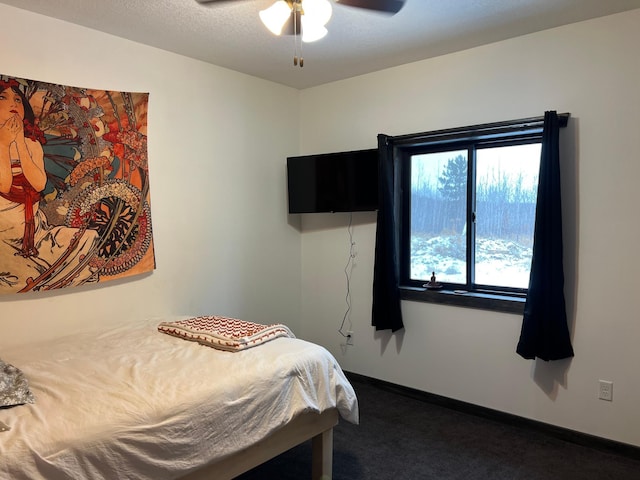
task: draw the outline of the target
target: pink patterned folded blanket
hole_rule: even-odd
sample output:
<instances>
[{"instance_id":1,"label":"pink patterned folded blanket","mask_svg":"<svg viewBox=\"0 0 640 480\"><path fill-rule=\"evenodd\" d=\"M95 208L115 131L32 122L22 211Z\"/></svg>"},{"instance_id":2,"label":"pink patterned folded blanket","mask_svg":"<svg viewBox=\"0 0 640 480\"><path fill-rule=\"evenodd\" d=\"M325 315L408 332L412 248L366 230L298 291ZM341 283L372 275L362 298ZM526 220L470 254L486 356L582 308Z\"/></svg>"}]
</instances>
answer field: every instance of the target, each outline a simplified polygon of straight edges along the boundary
<instances>
[{"instance_id":1,"label":"pink patterned folded blanket","mask_svg":"<svg viewBox=\"0 0 640 480\"><path fill-rule=\"evenodd\" d=\"M162 322L157 326L160 332L203 344L217 349L235 352L256 346L279 337L296 338L288 327L282 324L265 325L238 319L219 316L200 316L186 319L168 322Z\"/></svg>"}]
</instances>

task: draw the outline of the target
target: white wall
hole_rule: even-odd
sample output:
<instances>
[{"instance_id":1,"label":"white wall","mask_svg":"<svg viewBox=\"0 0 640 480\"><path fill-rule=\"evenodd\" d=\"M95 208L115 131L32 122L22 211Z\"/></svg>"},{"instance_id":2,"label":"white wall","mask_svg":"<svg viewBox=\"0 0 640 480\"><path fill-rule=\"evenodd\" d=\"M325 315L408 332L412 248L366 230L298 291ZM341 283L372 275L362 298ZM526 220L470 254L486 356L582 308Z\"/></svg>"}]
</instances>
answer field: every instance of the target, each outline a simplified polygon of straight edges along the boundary
<instances>
[{"instance_id":1,"label":"white wall","mask_svg":"<svg viewBox=\"0 0 640 480\"><path fill-rule=\"evenodd\" d=\"M98 286L0 297L0 346L20 343L110 323L183 314L225 314L260 322L286 322L294 331L299 330L300 298L300 231L289 224L286 212L285 157L298 152L298 91L146 46L0 4L3 27L0 31L0 69L3 74L77 86L113 90L149 92L148 138L152 217L157 268L153 273Z\"/></svg>"},{"instance_id":2,"label":"white wall","mask_svg":"<svg viewBox=\"0 0 640 480\"><path fill-rule=\"evenodd\" d=\"M348 214L305 215L302 221L303 316L302 335L327 347L336 355L343 369L572 429L640 446L640 383L638 379L640 324L637 302L640 270L638 204L640 170L637 141L640 130L640 63L636 46L640 45L640 9L625 13L563 27L302 91L301 98L301 153L315 153L375 147L377 133L396 135L541 115L548 109L571 113L570 126L562 132L563 162L565 261L568 311L576 357L572 360L545 363L526 361L514 353L521 327L521 316L414 302L402 302L406 330L398 335L376 334L370 324L371 294L375 215L355 214L354 239L358 253L351 283L353 306L350 318L355 345L345 348L337 330L344 314L346 286L343 270L349 255ZM598 379L614 381L613 403L597 399Z\"/></svg>"}]
</instances>

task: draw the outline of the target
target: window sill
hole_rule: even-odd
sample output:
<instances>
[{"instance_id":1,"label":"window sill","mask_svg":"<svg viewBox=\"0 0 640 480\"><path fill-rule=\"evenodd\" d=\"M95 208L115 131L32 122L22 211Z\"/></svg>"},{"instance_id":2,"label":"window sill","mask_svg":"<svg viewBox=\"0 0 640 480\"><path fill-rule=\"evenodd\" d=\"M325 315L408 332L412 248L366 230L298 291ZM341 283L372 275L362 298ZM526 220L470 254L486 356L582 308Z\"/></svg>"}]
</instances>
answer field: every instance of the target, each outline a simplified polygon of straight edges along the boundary
<instances>
[{"instance_id":1,"label":"window sill","mask_svg":"<svg viewBox=\"0 0 640 480\"><path fill-rule=\"evenodd\" d=\"M462 293L456 293L452 290L439 290L435 291L422 288L410 287L400 287L401 299L405 300L450 305L454 306L516 314L524 314L525 298L515 297L504 295L472 292Z\"/></svg>"}]
</instances>

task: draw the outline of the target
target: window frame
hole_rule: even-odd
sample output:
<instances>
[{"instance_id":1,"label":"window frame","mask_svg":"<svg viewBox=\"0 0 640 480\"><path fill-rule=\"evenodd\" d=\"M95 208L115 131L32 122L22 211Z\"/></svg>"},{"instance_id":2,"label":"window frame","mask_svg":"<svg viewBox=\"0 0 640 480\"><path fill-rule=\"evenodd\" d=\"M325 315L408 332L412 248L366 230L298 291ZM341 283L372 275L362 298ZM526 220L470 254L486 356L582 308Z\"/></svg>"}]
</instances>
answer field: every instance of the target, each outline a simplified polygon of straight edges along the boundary
<instances>
[{"instance_id":1,"label":"window frame","mask_svg":"<svg viewBox=\"0 0 640 480\"><path fill-rule=\"evenodd\" d=\"M505 288L490 286L475 285L471 273L475 260L473 256L474 249L472 243L475 238L475 222L471 221L474 214L475 199L469 192L475 193L475 151L478 147L505 146L540 142L542 138L543 117L530 118L450 129L393 137L392 150L394 162L398 167L394 194L397 202L399 254L400 267L399 284L401 299L520 314L524 312L527 289ZM468 159L468 164L474 167L467 170L467 224L472 226L473 232L467 235L466 241L467 269L467 286L464 293L459 293L457 284L444 284L442 290L428 290L422 286L423 281L410 280L410 257L411 173L410 164L412 155L452 150L467 149L471 155ZM569 114L560 114L560 127L566 126Z\"/></svg>"}]
</instances>

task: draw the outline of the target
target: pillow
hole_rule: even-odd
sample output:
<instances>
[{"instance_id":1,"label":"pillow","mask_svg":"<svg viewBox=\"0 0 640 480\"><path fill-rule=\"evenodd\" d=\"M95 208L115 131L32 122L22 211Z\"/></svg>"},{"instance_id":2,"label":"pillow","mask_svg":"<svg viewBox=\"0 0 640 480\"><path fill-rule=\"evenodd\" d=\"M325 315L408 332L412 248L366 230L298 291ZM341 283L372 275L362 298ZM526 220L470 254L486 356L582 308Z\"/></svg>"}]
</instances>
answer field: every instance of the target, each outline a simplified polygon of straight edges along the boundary
<instances>
[{"instance_id":1,"label":"pillow","mask_svg":"<svg viewBox=\"0 0 640 480\"><path fill-rule=\"evenodd\" d=\"M162 322L157 326L160 332L197 342L217 349L234 352L244 350L261 344L279 337L295 338L294 334L284 324L277 324L265 325L228 317L216 316L201 316L170 322Z\"/></svg>"},{"instance_id":2,"label":"pillow","mask_svg":"<svg viewBox=\"0 0 640 480\"><path fill-rule=\"evenodd\" d=\"M6 363L0 359L0 407L8 407L30 403L34 403L34 397L29 388L28 382L22 371L10 364Z\"/></svg>"}]
</instances>

